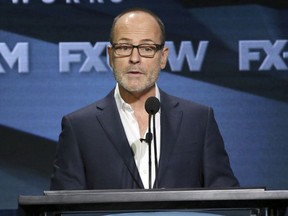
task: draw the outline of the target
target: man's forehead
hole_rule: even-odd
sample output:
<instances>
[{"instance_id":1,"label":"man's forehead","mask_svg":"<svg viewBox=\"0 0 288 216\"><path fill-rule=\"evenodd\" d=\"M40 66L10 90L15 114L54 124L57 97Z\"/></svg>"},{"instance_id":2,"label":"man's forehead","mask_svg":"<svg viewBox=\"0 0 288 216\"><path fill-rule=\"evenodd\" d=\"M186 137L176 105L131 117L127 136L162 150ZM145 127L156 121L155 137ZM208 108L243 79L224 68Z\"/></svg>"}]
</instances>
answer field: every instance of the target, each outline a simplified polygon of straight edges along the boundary
<instances>
[{"instance_id":1,"label":"man's forehead","mask_svg":"<svg viewBox=\"0 0 288 216\"><path fill-rule=\"evenodd\" d=\"M133 43L142 43L143 40L149 40L153 42L154 43L160 43L161 41L161 28L158 22L154 16L144 11L129 11L118 18L114 25L113 36L113 42L117 41L118 42L123 38L127 38L133 41Z\"/></svg>"},{"instance_id":2,"label":"man's forehead","mask_svg":"<svg viewBox=\"0 0 288 216\"><path fill-rule=\"evenodd\" d=\"M143 25L146 21L146 23L155 24L158 26L156 19L153 16L146 12L140 11L130 11L132 12L127 12L127 13L122 15L118 20L116 23L116 26L120 24L125 24L132 23L136 24L137 25ZM134 23L135 21L138 23Z\"/></svg>"}]
</instances>

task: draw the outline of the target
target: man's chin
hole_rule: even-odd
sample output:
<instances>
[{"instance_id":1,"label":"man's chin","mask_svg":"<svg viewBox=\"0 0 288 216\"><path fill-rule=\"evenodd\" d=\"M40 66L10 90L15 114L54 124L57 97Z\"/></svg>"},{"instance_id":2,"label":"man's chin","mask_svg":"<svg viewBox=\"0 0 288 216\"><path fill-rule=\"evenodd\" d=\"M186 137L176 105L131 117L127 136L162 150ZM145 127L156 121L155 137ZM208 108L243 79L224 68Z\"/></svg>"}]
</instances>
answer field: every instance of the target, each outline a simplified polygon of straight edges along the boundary
<instances>
[{"instance_id":1,"label":"man's chin","mask_svg":"<svg viewBox=\"0 0 288 216\"><path fill-rule=\"evenodd\" d=\"M138 93L136 94L147 92L155 85L153 83L153 85L138 87L140 86L135 86L131 87L133 86L125 87L124 85L124 89L129 92L134 93Z\"/></svg>"}]
</instances>

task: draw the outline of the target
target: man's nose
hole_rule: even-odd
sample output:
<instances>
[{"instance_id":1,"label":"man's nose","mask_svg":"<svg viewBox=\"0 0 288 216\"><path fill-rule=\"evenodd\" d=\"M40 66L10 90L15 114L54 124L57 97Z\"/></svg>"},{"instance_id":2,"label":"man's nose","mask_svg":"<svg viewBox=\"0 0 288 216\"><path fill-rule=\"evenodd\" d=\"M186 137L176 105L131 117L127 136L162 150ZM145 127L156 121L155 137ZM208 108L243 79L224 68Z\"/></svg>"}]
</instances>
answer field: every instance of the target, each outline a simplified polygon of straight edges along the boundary
<instances>
[{"instance_id":1,"label":"man's nose","mask_svg":"<svg viewBox=\"0 0 288 216\"><path fill-rule=\"evenodd\" d=\"M138 63L140 61L141 57L139 54L138 49L135 47L133 47L130 57L130 62L134 63Z\"/></svg>"}]
</instances>

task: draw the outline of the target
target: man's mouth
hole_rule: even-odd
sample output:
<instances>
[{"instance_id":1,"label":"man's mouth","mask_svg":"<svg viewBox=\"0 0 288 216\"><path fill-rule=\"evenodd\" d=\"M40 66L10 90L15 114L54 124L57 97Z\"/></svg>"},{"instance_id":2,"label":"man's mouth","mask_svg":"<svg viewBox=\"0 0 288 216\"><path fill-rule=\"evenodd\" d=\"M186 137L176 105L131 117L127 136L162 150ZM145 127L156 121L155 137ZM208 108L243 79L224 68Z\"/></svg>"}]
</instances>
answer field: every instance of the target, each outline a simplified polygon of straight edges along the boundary
<instances>
[{"instance_id":1,"label":"man's mouth","mask_svg":"<svg viewBox=\"0 0 288 216\"><path fill-rule=\"evenodd\" d=\"M139 70L135 69L137 70L132 70L134 69L128 71L128 75L142 75L143 73Z\"/></svg>"}]
</instances>

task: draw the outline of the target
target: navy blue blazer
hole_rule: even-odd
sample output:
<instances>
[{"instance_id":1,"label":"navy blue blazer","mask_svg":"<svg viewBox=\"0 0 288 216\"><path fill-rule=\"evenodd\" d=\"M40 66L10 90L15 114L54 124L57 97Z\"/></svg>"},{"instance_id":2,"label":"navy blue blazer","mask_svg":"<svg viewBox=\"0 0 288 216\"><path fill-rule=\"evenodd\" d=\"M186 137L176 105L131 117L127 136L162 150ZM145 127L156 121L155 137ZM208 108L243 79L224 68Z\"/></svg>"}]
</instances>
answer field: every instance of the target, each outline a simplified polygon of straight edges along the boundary
<instances>
[{"instance_id":1,"label":"navy blue blazer","mask_svg":"<svg viewBox=\"0 0 288 216\"><path fill-rule=\"evenodd\" d=\"M95 103L63 117L62 122L62 131L59 137L56 158L54 162L50 190L117 189L142 189L143 185L135 163L133 154L124 131L114 98L114 91L111 91L106 97ZM232 187L239 186L238 181L234 175L230 165L228 156L225 150L223 140L221 136L211 108L169 95L160 90L161 112L161 149L158 173L157 177L159 188L191 188Z\"/></svg>"}]
</instances>

